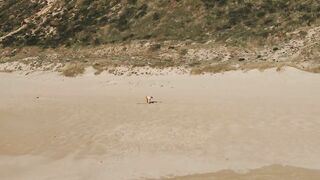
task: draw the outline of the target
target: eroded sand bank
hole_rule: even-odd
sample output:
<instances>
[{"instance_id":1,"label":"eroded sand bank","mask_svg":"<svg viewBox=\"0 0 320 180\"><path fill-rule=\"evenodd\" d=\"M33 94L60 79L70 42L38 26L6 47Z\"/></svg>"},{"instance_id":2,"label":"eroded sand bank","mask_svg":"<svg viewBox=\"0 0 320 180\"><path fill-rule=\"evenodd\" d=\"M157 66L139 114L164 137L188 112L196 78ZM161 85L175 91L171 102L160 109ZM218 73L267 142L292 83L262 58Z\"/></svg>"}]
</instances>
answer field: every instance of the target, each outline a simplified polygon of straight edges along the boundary
<instances>
[{"instance_id":1,"label":"eroded sand bank","mask_svg":"<svg viewBox=\"0 0 320 180\"><path fill-rule=\"evenodd\" d=\"M238 72L228 72L223 74L194 76L171 74L159 76L115 76L102 74L98 76L88 74L75 78L67 78L51 73L36 73L26 76L15 73L0 73L0 179L9 180L42 180L53 179L66 180L135 179L169 177L214 172L225 169L235 170L242 173L249 169L278 164L314 169L320 169L320 75L303 72L288 68L280 73L270 70L264 72L252 71L246 73ZM144 95L153 95L159 103L148 105L144 104ZM305 170L306 175L312 173L320 178L318 171ZM293 167L284 172L295 172Z\"/></svg>"}]
</instances>

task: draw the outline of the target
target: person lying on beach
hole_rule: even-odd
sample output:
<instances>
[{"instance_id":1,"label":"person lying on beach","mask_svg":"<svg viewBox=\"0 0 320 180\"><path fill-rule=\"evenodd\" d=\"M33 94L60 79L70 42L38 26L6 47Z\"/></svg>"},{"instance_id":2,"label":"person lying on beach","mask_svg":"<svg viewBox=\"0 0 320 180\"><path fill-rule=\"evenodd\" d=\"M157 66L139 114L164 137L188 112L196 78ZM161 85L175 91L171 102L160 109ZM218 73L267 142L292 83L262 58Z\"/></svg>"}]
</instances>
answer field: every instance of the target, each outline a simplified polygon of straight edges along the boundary
<instances>
[{"instance_id":1,"label":"person lying on beach","mask_svg":"<svg viewBox=\"0 0 320 180\"><path fill-rule=\"evenodd\" d=\"M153 100L153 96L146 96L145 99L146 99L146 103L149 104L153 103L152 98Z\"/></svg>"}]
</instances>

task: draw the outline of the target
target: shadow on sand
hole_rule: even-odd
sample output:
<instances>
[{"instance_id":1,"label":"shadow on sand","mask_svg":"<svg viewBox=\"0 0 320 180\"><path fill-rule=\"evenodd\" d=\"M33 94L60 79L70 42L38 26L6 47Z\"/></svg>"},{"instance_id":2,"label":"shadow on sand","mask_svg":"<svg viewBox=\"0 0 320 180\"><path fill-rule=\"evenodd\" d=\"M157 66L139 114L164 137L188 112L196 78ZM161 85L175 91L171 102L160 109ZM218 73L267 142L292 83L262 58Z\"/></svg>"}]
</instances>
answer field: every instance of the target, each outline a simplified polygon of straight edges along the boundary
<instances>
[{"instance_id":1,"label":"shadow on sand","mask_svg":"<svg viewBox=\"0 0 320 180\"><path fill-rule=\"evenodd\" d=\"M143 103L136 103L139 104L143 105L154 104L158 104L163 102L161 101L150 101L150 103L145 103L147 102Z\"/></svg>"}]
</instances>

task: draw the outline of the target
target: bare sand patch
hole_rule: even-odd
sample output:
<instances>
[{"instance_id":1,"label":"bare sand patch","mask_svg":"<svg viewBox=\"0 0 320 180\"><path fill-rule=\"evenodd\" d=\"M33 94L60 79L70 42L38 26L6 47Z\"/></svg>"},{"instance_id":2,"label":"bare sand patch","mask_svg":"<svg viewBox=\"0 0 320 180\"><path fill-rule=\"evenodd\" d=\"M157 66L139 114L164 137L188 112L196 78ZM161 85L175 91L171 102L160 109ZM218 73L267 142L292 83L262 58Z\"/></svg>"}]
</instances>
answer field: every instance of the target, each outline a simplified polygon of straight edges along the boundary
<instances>
[{"instance_id":1,"label":"bare sand patch","mask_svg":"<svg viewBox=\"0 0 320 180\"><path fill-rule=\"evenodd\" d=\"M320 78L319 74L306 73L292 68L287 68L282 72L278 72L274 69L261 72L255 70L245 73L237 71L220 74L195 76L171 74L159 76L115 76L102 73L99 77L88 73L76 78L63 77L53 73L33 73L27 76L14 73L0 73L0 179L11 180L57 179L61 180L104 179L133 179L156 178L215 172L226 169L241 171L277 164L314 169L320 169L320 144L319 140L320 126ZM145 95L151 95L163 103L148 105L144 104ZM284 171L289 177L291 171Z\"/></svg>"}]
</instances>

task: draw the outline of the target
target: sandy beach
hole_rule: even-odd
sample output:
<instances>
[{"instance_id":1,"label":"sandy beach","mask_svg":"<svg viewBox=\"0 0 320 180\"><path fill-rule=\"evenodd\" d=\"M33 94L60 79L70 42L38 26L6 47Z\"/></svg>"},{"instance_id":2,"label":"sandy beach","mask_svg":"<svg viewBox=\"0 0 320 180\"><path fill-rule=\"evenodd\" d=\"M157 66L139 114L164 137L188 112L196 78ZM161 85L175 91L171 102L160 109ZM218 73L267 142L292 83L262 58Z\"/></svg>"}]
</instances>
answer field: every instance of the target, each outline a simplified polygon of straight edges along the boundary
<instances>
[{"instance_id":1,"label":"sandy beach","mask_svg":"<svg viewBox=\"0 0 320 180\"><path fill-rule=\"evenodd\" d=\"M38 72L27 75L18 72L8 73L0 73L0 180L96 180L161 179L167 178L184 179L210 179L214 178L223 180L244 179L278 180L283 179L311 180L320 179L320 75L304 72L291 68L286 68L282 73L272 69L261 72L254 70L248 72L234 71L221 74L192 76L184 74L169 73L162 75L118 76L103 73L97 76L89 72L75 78L69 78L48 72ZM144 100L145 95L152 95L158 103L147 105Z\"/></svg>"}]
</instances>

